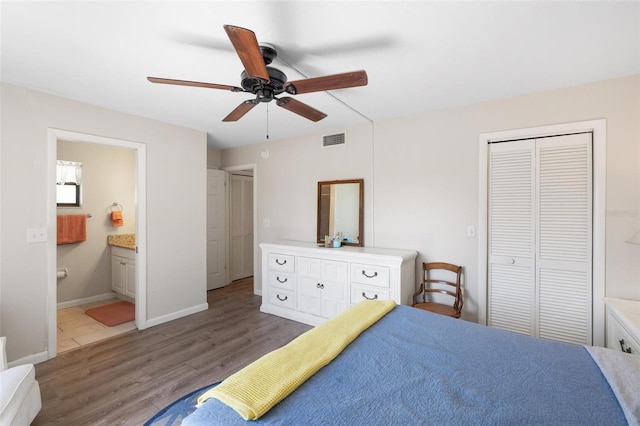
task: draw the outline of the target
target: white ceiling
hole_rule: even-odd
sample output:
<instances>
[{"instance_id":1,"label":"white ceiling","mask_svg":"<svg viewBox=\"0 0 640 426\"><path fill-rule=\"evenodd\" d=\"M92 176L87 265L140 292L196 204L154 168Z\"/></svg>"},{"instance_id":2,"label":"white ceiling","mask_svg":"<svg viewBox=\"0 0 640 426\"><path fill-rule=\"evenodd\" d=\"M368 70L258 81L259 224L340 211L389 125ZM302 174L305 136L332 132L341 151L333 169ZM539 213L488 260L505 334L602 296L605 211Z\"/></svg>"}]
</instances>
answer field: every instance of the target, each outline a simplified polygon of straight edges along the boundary
<instances>
[{"instance_id":1,"label":"white ceiling","mask_svg":"<svg viewBox=\"0 0 640 426\"><path fill-rule=\"evenodd\" d=\"M1 77L2 81L125 112L206 131L210 147L227 148L265 141L267 130L271 140L304 134L337 132L354 125L402 116L640 73L640 2L546 2L306 1L96 2L13 2L1 1ZM364 69L369 76L369 86L326 92L297 95L297 99L329 114L324 120L314 123L276 106L275 102L258 105L237 123L224 123L220 120L251 94L210 89L152 84L145 79L149 76L198 81L239 86L242 65L224 31L224 23L252 29L260 42L274 44L288 65L276 60L273 64L293 80Z\"/></svg>"}]
</instances>

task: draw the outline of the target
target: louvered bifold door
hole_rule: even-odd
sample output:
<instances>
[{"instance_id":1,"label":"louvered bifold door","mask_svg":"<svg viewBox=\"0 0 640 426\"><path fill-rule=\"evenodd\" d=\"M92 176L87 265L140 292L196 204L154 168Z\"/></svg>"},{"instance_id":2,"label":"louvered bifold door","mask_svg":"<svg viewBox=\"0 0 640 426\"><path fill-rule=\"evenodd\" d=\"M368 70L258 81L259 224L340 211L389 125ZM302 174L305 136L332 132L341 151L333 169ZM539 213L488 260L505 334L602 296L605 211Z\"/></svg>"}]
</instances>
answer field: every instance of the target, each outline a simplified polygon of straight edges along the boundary
<instances>
[{"instance_id":1,"label":"louvered bifold door","mask_svg":"<svg viewBox=\"0 0 640 426\"><path fill-rule=\"evenodd\" d=\"M505 143L494 143L489 146L488 249L489 256L488 275L488 325L528 335L534 335L535 317L535 208L535 140L524 140Z\"/></svg>"},{"instance_id":2,"label":"louvered bifold door","mask_svg":"<svg viewBox=\"0 0 640 426\"><path fill-rule=\"evenodd\" d=\"M536 279L538 311L536 336L579 344L591 344L592 340L592 189L592 133L586 133L537 139L537 204Z\"/></svg>"}]
</instances>

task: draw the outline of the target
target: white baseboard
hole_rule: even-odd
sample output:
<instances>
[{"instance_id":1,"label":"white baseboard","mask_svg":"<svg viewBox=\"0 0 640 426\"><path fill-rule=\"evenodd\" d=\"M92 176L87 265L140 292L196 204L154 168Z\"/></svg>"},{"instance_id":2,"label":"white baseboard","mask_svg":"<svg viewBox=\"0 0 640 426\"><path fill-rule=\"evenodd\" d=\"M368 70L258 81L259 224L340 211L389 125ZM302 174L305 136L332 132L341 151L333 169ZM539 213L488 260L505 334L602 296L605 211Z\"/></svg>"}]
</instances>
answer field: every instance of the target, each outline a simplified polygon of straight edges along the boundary
<instances>
[{"instance_id":1,"label":"white baseboard","mask_svg":"<svg viewBox=\"0 0 640 426\"><path fill-rule=\"evenodd\" d=\"M111 293L106 293L90 297L63 302L57 304L57 308L58 310L80 305L91 303L98 301L110 299L119 297L115 292L109 292Z\"/></svg>"},{"instance_id":2,"label":"white baseboard","mask_svg":"<svg viewBox=\"0 0 640 426\"><path fill-rule=\"evenodd\" d=\"M200 305L195 306L176 312L151 319L147 319L146 326L149 327L158 325L193 314L203 311L208 309L208 305L209 304L205 303Z\"/></svg>"},{"instance_id":3,"label":"white baseboard","mask_svg":"<svg viewBox=\"0 0 640 426\"><path fill-rule=\"evenodd\" d=\"M33 354L23 358L6 363L8 367L14 367L19 365L32 364L37 364L48 360L48 353L49 352L45 351L37 354Z\"/></svg>"}]
</instances>

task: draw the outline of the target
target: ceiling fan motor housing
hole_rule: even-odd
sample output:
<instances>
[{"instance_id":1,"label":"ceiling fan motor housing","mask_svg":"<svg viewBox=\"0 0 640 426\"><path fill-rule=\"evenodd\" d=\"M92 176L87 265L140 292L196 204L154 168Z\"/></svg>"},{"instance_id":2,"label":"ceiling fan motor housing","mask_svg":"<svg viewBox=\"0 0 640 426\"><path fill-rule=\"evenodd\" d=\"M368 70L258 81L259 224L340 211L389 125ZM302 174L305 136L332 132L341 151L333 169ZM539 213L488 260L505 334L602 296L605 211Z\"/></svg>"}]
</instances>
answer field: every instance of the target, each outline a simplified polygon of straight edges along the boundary
<instances>
[{"instance_id":1,"label":"ceiling fan motor housing","mask_svg":"<svg viewBox=\"0 0 640 426\"><path fill-rule=\"evenodd\" d=\"M259 78L249 76L245 70L241 74L241 86L246 91L255 94L259 102L269 102L275 98L273 97L285 91L283 87L287 79L286 75L281 71L272 67L266 67L270 78L269 82L265 82Z\"/></svg>"}]
</instances>

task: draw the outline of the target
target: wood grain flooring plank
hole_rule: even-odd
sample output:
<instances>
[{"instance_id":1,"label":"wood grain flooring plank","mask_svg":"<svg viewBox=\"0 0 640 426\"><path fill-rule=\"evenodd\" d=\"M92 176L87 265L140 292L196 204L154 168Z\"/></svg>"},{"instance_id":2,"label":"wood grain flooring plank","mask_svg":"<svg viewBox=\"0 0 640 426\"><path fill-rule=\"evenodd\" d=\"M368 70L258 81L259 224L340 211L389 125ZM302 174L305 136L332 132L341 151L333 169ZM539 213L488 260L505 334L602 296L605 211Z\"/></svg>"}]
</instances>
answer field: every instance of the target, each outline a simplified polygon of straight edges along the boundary
<instances>
[{"instance_id":1,"label":"wood grain flooring plank","mask_svg":"<svg viewBox=\"0 0 640 426\"><path fill-rule=\"evenodd\" d=\"M141 425L159 410L187 393L223 379L263 355L285 344L312 327L306 325L259 312L261 297L253 294L253 279L238 280L223 288L207 292L208 310L140 331L136 330L62 354L54 359L36 365L36 377L40 384L43 406L34 422L33 426L50 425Z\"/></svg>"}]
</instances>

